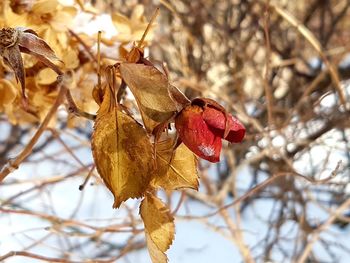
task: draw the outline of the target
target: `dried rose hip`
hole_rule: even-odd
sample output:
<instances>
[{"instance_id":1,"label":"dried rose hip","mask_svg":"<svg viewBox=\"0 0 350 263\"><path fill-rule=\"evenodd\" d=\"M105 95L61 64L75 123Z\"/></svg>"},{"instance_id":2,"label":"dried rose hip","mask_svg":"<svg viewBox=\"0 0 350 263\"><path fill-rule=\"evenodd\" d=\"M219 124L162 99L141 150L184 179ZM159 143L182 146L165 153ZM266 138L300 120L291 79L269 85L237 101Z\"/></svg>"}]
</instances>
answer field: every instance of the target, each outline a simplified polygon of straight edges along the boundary
<instances>
[{"instance_id":1,"label":"dried rose hip","mask_svg":"<svg viewBox=\"0 0 350 263\"><path fill-rule=\"evenodd\" d=\"M213 100L202 98L197 98L189 105L184 108L175 118L175 126L182 141L190 150L200 157L211 162L218 162L220 159L220 153L222 146L221 138L233 143L238 143L243 140L245 133L245 128L241 122L230 114L226 112L224 108Z\"/></svg>"}]
</instances>

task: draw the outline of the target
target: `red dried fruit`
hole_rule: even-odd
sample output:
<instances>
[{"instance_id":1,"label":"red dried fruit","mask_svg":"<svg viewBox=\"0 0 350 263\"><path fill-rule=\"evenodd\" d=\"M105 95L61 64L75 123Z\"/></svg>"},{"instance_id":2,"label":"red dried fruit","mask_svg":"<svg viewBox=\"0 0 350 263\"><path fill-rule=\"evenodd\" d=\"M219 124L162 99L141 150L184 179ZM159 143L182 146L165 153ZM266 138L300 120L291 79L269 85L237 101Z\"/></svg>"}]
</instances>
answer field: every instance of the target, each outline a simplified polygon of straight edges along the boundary
<instances>
[{"instance_id":1,"label":"red dried fruit","mask_svg":"<svg viewBox=\"0 0 350 263\"><path fill-rule=\"evenodd\" d=\"M175 118L175 125L181 140L190 150L200 157L211 162L218 162L220 159L220 153L222 145L221 139L224 139L232 143L238 143L243 140L245 133L245 128L241 122L230 114L225 111L225 109L214 101L207 99L198 98L192 101L191 105L186 106Z\"/></svg>"}]
</instances>

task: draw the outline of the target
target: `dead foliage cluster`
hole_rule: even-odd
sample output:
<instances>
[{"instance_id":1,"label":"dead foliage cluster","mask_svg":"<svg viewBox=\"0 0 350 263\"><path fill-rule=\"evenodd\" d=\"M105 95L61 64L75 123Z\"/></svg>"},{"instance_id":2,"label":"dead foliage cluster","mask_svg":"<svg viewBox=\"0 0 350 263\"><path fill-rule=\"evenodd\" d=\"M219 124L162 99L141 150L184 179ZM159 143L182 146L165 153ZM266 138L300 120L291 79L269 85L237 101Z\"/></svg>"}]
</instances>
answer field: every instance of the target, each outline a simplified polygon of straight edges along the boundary
<instances>
[{"instance_id":1,"label":"dead foliage cluster","mask_svg":"<svg viewBox=\"0 0 350 263\"><path fill-rule=\"evenodd\" d=\"M27 246L0 256L2 260L18 255L50 261L65 262L93 260L97 262L112 262L146 246L139 238L146 228L146 240L153 262L166 262L164 253L170 245L174 234L173 218L199 222L231 241L244 262L338 262L350 249L339 237L350 221L349 176L350 153L349 136L349 87L350 69L349 50L350 0L278 1L253 1L248 0L226 1L203 0L197 1L176 0L144 1L76 1L74 6L66 6L54 1L2 1L0 21L1 28L15 28L20 25L31 29L51 47L58 59L37 52L28 50L23 57L25 73L16 74L22 86L17 83L13 73L17 68L9 57L8 49L24 52L20 40L14 45L9 39L0 49L4 61L0 70L0 98L1 124L0 166L4 166L1 180L20 165L38 165L43 162L62 163L71 168L57 175L57 171L38 177L31 173L24 179L11 174L0 184L2 189L14 189L21 185L20 191L0 191L1 212L3 217L28 215L50 223L48 237L30 242ZM140 207L141 220L137 215L140 211L130 203L123 204L121 209L126 216L114 223L88 223L78 217L79 201L75 210L69 217L32 206L36 199L56 199L48 193L57 185L79 181L81 176L87 177L95 186L82 185L85 193L103 186L92 160L86 161L78 153L82 151L90 151L91 123L97 110L111 112L111 104L106 102L106 91L113 90L116 85L107 65L124 65L117 57L129 61L142 61L142 65L163 68L163 74L191 100L202 97L214 99L243 123L246 128L246 136L241 144L229 145L224 144L220 163L211 166L206 162L199 162L200 191L183 190L179 193L163 192L163 203L153 192L124 196L117 192L115 202L116 207L129 197L146 196ZM127 77L136 69L126 65L117 70L137 99L130 97L124 88L115 95L119 106L113 105L113 117L120 124L138 125L127 114L132 114L138 121L148 119L151 134L166 118L157 124L144 109L143 97L133 90L132 78ZM101 58L96 53L97 33L93 36L76 32L69 24L79 11L93 16L108 12L119 34L108 40L102 33ZM68 248L57 243L62 253L56 257L33 253L32 248L46 244L44 240L61 235ZM140 40L154 11L159 5L161 13L146 38L146 55L132 52L133 42ZM103 174L115 168L97 164L105 161L109 155L97 154L95 149L94 155L98 170L109 189L115 194L113 184ZM165 169L166 180L147 179L147 184L160 185L167 190L173 190L174 174ZM192 155L187 148L177 148L179 161L191 162L190 169L179 174L194 174ZM115 137L96 136L98 126L111 121L100 113L96 120L93 144L98 140L114 141ZM140 159L143 168L151 166L152 158L139 151L132 155ZM200 204L203 208L202 215L193 215L190 210L183 212L180 207L192 207ZM176 161L166 150L164 156L158 155L157 163ZM85 258L80 255L84 243L94 248ZM125 242L109 240L121 233L130 234ZM113 87L102 91L95 88L102 71L102 85ZM45 152L52 144L59 144L59 151ZM170 235L160 241L156 229ZM60 74L56 67L64 67L65 77L56 79ZM32 32L20 29L22 33L34 39ZM196 177L191 177L190 186L197 187ZM118 51L119 57L110 55L110 50ZM75 235L84 236L80 241L72 240ZM62 103L69 112L68 117L63 112ZM135 136L129 130L121 136ZM154 215L159 221L155 221L147 213ZM263 227L256 230L256 221ZM106 153L109 149L99 149Z\"/></svg>"}]
</instances>

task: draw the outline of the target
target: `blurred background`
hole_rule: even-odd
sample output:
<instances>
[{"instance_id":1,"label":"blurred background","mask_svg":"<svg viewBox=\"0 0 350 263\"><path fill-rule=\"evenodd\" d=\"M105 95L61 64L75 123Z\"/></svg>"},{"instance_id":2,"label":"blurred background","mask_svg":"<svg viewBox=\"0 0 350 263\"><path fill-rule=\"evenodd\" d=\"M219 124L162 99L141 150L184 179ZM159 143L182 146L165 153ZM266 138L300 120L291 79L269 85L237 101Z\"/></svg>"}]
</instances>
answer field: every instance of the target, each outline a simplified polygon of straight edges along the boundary
<instances>
[{"instance_id":1,"label":"blurred background","mask_svg":"<svg viewBox=\"0 0 350 263\"><path fill-rule=\"evenodd\" d=\"M75 1L37 0L4 0L0 5L0 24L2 28L23 26L35 30L55 51L72 75L70 90L79 108L94 115L98 108L90 93L97 82L96 44L98 30L102 31L102 65L110 65L120 61L121 54L132 47L133 42L139 40L156 8L160 6L160 13L147 38L146 56L156 64L168 68L170 82L192 99L199 96L215 99L243 123L248 131L242 144L224 145L220 164L199 161L200 191L183 190L172 193L159 193L175 216L176 232L175 239L167 254L170 262L348 262L350 257L350 142L350 103L350 0L275 1L255 0L201 0L195 1L179 0L111 1L107 0ZM129 200L118 210L112 210L113 198L94 169L90 145L93 122L70 114L62 105L28 158L0 184L0 262L150 262L144 239L143 224L138 214L139 200ZM21 103L20 88L10 70L2 61L0 67L0 168L23 151L57 97L57 74L29 56L24 55L30 113L24 111ZM122 103L132 110L136 105L132 96L126 96ZM78 190L87 176L91 176L83 190Z\"/></svg>"}]
</instances>

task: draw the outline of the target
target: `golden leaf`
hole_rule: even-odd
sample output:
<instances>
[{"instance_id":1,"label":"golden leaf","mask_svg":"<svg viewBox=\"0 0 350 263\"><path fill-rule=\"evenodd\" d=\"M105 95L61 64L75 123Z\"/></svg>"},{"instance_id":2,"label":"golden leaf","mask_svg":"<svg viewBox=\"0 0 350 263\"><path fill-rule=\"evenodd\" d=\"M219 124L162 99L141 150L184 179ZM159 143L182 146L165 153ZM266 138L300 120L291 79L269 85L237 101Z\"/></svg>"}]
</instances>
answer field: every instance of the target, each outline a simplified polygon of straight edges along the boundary
<instances>
[{"instance_id":1,"label":"golden leaf","mask_svg":"<svg viewBox=\"0 0 350 263\"><path fill-rule=\"evenodd\" d=\"M169 210L162 201L155 196L151 194L146 194L146 195L140 206L140 214L145 226L146 237L148 249L152 259L153 263L167 262L167 258L164 252L168 250L174 238L175 232L174 217L170 214Z\"/></svg>"},{"instance_id":2,"label":"golden leaf","mask_svg":"<svg viewBox=\"0 0 350 263\"><path fill-rule=\"evenodd\" d=\"M135 198L142 197L145 191L148 187L151 179L153 166L152 151L152 147L148 137L144 129L132 118L118 109L111 103L112 99L110 89L106 87L103 101L97 115L92 138L92 150L97 169L103 180L114 196L114 202L113 207L118 208L122 202L130 198Z\"/></svg>"},{"instance_id":3,"label":"golden leaf","mask_svg":"<svg viewBox=\"0 0 350 263\"><path fill-rule=\"evenodd\" d=\"M112 16L112 21L114 25L117 29L119 33L130 34L131 34L130 22L128 18L127 17L123 15L118 13L114 13Z\"/></svg>"},{"instance_id":4,"label":"golden leaf","mask_svg":"<svg viewBox=\"0 0 350 263\"><path fill-rule=\"evenodd\" d=\"M145 232L146 238L146 242L147 246L152 262L153 263L164 263L168 262L168 260L166 254L158 249L158 248L151 238L148 232L146 230Z\"/></svg>"},{"instance_id":5,"label":"golden leaf","mask_svg":"<svg viewBox=\"0 0 350 263\"><path fill-rule=\"evenodd\" d=\"M40 70L38 74L35 76L37 84L43 85L47 85L51 84L57 80L57 73L52 70L53 69L47 68L43 68L45 69Z\"/></svg>"},{"instance_id":6,"label":"golden leaf","mask_svg":"<svg viewBox=\"0 0 350 263\"><path fill-rule=\"evenodd\" d=\"M141 5L137 5L133 10L130 18L118 13L114 13L112 16L112 21L118 32L118 35L112 39L122 42L129 42L136 41L140 40L148 24L144 16L144 7ZM153 29L147 35L145 41L150 41L153 37Z\"/></svg>"},{"instance_id":7,"label":"golden leaf","mask_svg":"<svg viewBox=\"0 0 350 263\"><path fill-rule=\"evenodd\" d=\"M32 9L31 11L39 15L50 13L53 13L57 8L59 4L57 0L37 0L32 7Z\"/></svg>"},{"instance_id":8,"label":"golden leaf","mask_svg":"<svg viewBox=\"0 0 350 263\"><path fill-rule=\"evenodd\" d=\"M165 141L158 143L157 148L157 170L153 178L152 177L151 185L156 188L162 187L165 190L174 190L182 188L191 188L197 190L198 188L197 158L195 156L183 143L176 149L175 153L173 153L173 148L169 141Z\"/></svg>"},{"instance_id":9,"label":"golden leaf","mask_svg":"<svg viewBox=\"0 0 350 263\"><path fill-rule=\"evenodd\" d=\"M62 7L62 9L56 11L50 22L51 27L56 31L59 32L67 32L67 27L73 26L72 25L73 20L76 15L77 11L74 7ZM66 26L61 26L64 25Z\"/></svg>"},{"instance_id":10,"label":"golden leaf","mask_svg":"<svg viewBox=\"0 0 350 263\"><path fill-rule=\"evenodd\" d=\"M15 86L9 81L5 79L0 79L0 110L5 106L12 103L15 99L17 95L17 90Z\"/></svg>"},{"instance_id":11,"label":"golden leaf","mask_svg":"<svg viewBox=\"0 0 350 263\"><path fill-rule=\"evenodd\" d=\"M148 132L152 133L155 127L162 123L166 122L168 120L173 116L177 109L175 104L169 94L169 82L165 75L153 66L131 63L122 63L120 66L120 72L122 78L131 90L135 97L141 113L144 124Z\"/></svg>"},{"instance_id":12,"label":"golden leaf","mask_svg":"<svg viewBox=\"0 0 350 263\"><path fill-rule=\"evenodd\" d=\"M63 53L62 60L64 64L66 69L74 69L78 67L80 62L78 57L78 53L76 50L69 48L70 49L66 49Z\"/></svg>"},{"instance_id":13,"label":"golden leaf","mask_svg":"<svg viewBox=\"0 0 350 263\"><path fill-rule=\"evenodd\" d=\"M2 1L2 5L4 6L3 15L5 25L1 25L4 26L11 27L15 27L19 25L24 26L28 25L27 24L27 16L23 14L19 15L13 12L10 6L9 5L9 1Z\"/></svg>"}]
</instances>

